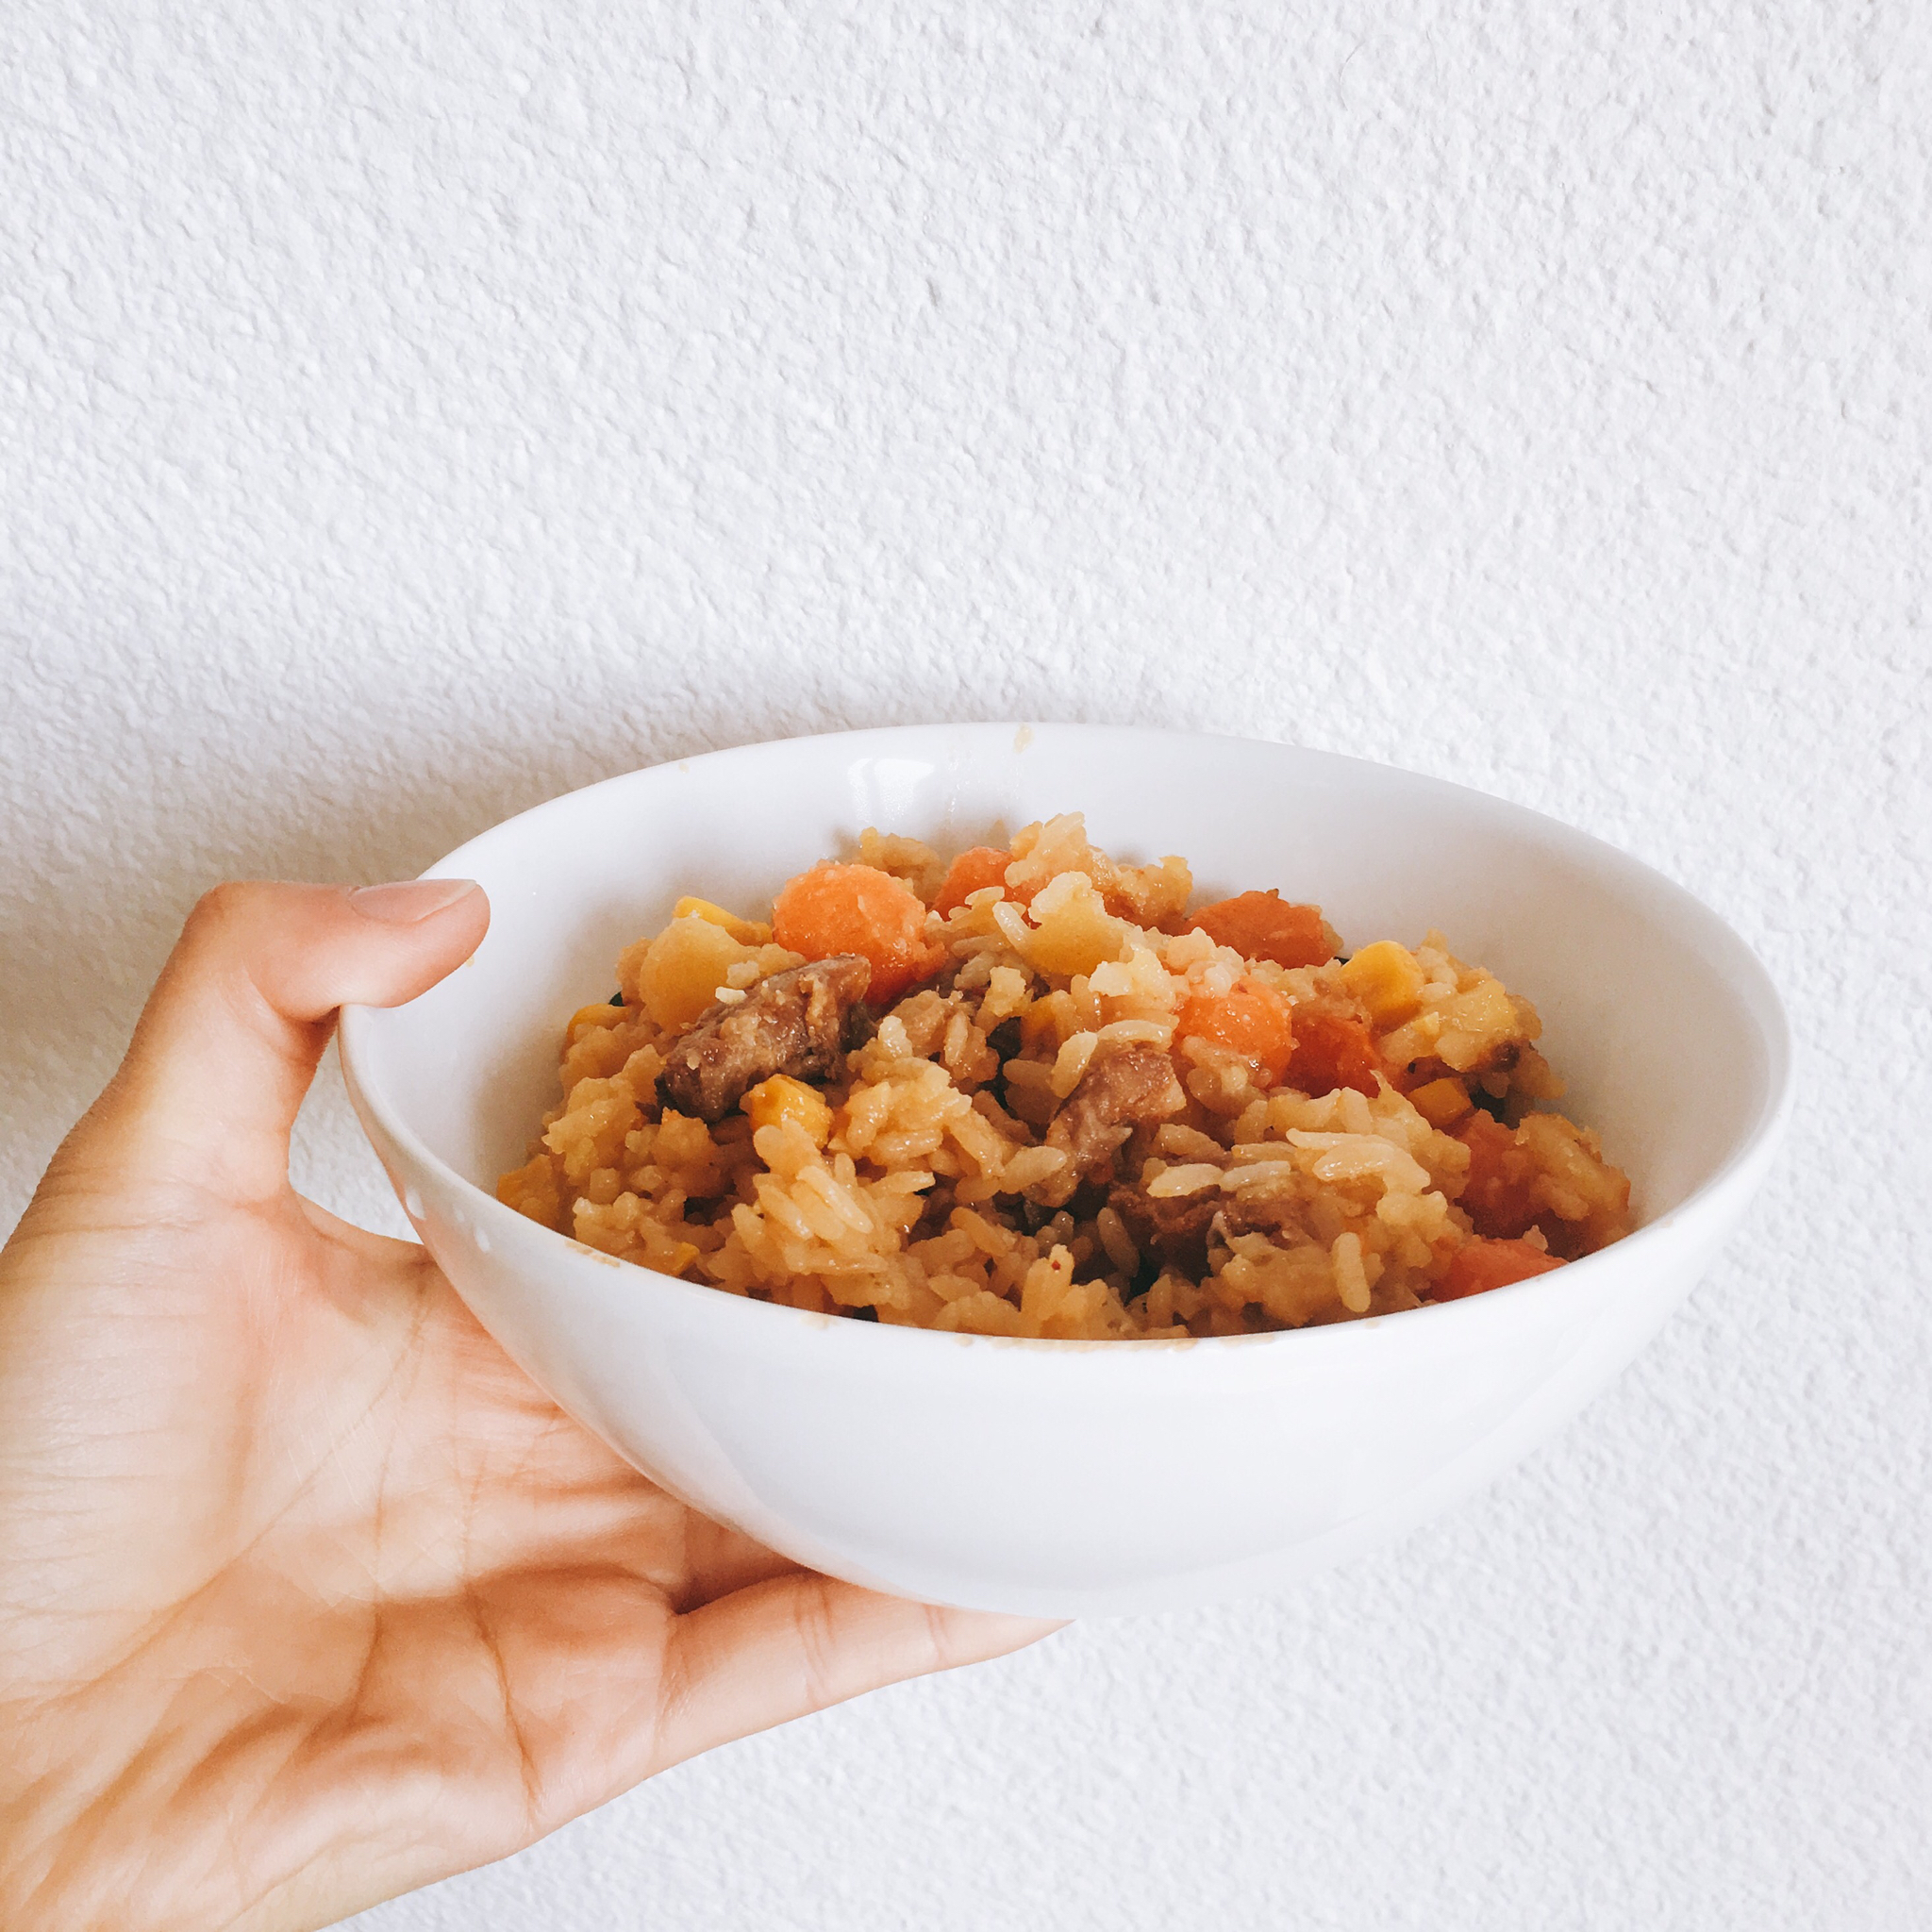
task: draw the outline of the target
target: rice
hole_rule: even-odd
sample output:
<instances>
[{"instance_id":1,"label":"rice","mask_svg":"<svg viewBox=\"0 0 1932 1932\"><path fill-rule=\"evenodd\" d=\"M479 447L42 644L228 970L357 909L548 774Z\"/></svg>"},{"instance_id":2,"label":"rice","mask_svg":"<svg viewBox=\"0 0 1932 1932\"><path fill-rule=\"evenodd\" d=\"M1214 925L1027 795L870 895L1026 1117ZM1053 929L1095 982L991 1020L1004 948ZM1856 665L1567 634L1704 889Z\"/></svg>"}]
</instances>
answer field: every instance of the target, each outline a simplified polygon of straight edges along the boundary
<instances>
[{"instance_id":1,"label":"rice","mask_svg":"<svg viewBox=\"0 0 1932 1932\"><path fill-rule=\"evenodd\" d=\"M1550 1108L1562 1086L1539 1051L1536 1009L1432 931L1412 948L1383 940L1345 955L1317 908L1254 892L1190 912L1191 872L1179 858L1125 866L1091 845L1075 812L946 861L921 841L867 830L854 861L816 868L788 885L763 922L693 899L619 958L619 1002L583 1007L563 1031L559 1098L497 1194L520 1212L600 1252L732 1293L814 1311L970 1334L1091 1340L1226 1336L1393 1313L1505 1285L1598 1249L1628 1231L1628 1184L1590 1132ZM678 1105L676 1064L725 1014L757 1021L783 986L834 953L865 958L876 1004L850 1011L828 1074L757 1066L741 1100L710 1120Z\"/></svg>"}]
</instances>

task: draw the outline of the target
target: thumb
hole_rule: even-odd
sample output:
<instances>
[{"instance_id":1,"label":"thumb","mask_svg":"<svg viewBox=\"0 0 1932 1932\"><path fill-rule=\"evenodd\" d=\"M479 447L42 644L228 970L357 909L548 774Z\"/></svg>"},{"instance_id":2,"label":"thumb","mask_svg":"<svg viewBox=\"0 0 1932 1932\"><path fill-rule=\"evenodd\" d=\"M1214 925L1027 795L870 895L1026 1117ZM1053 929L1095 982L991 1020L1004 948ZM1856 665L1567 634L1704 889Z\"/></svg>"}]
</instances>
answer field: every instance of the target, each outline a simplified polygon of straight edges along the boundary
<instances>
[{"instance_id":1,"label":"thumb","mask_svg":"<svg viewBox=\"0 0 1932 1932\"><path fill-rule=\"evenodd\" d=\"M61 1152L67 1162L110 1165L119 1176L184 1181L237 1200L264 1199L286 1186L290 1130L343 1003L397 1006L426 991L475 951L490 923L487 898L473 880L426 879L363 888L265 882L230 883L215 887L196 904L140 1018L124 1065Z\"/></svg>"}]
</instances>

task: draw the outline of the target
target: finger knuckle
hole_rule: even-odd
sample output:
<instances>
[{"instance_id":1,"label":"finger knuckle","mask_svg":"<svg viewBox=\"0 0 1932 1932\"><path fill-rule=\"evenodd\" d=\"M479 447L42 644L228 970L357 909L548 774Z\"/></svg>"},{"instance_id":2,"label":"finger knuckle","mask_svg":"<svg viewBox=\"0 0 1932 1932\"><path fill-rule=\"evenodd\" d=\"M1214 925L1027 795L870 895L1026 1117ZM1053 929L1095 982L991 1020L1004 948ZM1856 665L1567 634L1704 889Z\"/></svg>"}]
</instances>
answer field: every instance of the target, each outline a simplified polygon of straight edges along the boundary
<instances>
[{"instance_id":1,"label":"finger knuckle","mask_svg":"<svg viewBox=\"0 0 1932 1932\"><path fill-rule=\"evenodd\" d=\"M204 891L192 908L187 924L191 931L223 926L231 923L245 904L249 894L249 888L240 881L221 881Z\"/></svg>"},{"instance_id":2,"label":"finger knuckle","mask_svg":"<svg viewBox=\"0 0 1932 1932\"><path fill-rule=\"evenodd\" d=\"M794 1608L795 1630L805 1697L816 1708L836 1700L838 1695L837 1641L836 1623L829 1587L822 1583L819 1587L800 1594Z\"/></svg>"}]
</instances>

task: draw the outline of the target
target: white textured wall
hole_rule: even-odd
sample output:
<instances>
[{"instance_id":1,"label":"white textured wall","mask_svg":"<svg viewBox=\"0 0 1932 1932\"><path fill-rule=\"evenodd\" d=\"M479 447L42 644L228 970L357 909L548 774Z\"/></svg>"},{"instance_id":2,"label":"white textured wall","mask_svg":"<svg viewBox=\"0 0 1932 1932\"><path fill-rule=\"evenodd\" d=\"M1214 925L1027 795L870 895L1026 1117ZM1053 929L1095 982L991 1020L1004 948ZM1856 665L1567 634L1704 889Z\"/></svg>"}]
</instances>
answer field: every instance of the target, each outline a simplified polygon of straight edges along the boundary
<instances>
[{"instance_id":1,"label":"white textured wall","mask_svg":"<svg viewBox=\"0 0 1932 1932\"><path fill-rule=\"evenodd\" d=\"M1282 1602L1072 1631L1019 1660L888 1694L677 1770L514 1861L367 1915L369 1932L449 1928L1339 1927L1906 1927L1932 1923L1932 1322L1925 1212L1932 817L1927 773L1932 82L1924 7L1737 4L1693 9L1228 5L376 8L11 4L0 11L0 745L5 1216L110 1065L184 907L223 874L376 878L409 873L507 811L639 762L797 730L944 716L1165 721L1302 741L1442 773L1555 812L1655 862L1724 910L1765 954L1804 1036L1808 1094L1789 1159L1747 1233L1654 1350L1552 1450L1457 1518ZM396 1224L333 1079L308 1111L301 1178L333 1206Z\"/></svg>"}]
</instances>

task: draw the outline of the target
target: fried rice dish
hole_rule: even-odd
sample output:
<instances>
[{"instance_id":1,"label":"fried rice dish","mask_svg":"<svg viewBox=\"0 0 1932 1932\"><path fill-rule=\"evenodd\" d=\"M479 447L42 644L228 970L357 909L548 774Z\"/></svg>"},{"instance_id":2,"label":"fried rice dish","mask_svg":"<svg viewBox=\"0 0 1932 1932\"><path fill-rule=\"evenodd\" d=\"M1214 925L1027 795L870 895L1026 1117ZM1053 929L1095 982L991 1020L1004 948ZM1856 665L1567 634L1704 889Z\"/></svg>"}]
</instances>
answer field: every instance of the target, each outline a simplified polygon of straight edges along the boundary
<instances>
[{"instance_id":1,"label":"fried rice dish","mask_svg":"<svg viewBox=\"0 0 1932 1932\"><path fill-rule=\"evenodd\" d=\"M1629 1231L1629 1184L1591 1132L1554 1109L1563 1086L1541 1053L1536 1008L1431 930L1417 945L1374 937L1349 950L1316 908L1259 888L1189 911L1193 879L1181 858L1123 865L1091 844L1076 811L945 859L924 842L867 830L856 852L791 877L760 920L693 895L617 960L617 997L575 1012L561 1041L560 1096L497 1196L521 1213L603 1253L721 1291L828 1315L988 1336L1092 1341L1224 1337L1394 1313L1499 1289L1596 1251Z\"/></svg>"}]
</instances>

